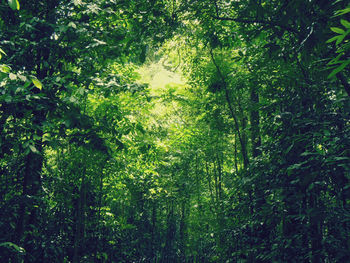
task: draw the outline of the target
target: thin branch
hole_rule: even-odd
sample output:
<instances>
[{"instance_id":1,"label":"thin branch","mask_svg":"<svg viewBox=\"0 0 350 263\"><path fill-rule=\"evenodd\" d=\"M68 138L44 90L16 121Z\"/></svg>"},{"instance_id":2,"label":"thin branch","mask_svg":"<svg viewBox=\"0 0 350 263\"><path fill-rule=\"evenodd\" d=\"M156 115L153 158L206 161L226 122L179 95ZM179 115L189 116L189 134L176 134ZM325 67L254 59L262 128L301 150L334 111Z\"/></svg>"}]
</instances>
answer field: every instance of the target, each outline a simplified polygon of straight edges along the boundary
<instances>
[{"instance_id":1,"label":"thin branch","mask_svg":"<svg viewBox=\"0 0 350 263\"><path fill-rule=\"evenodd\" d=\"M314 30L314 23L315 25L314 21L311 26L309 28L311 27L310 31L306 38L302 41L297 51L298 53L304 45L307 40L309 39L312 34Z\"/></svg>"},{"instance_id":2,"label":"thin branch","mask_svg":"<svg viewBox=\"0 0 350 263\"><path fill-rule=\"evenodd\" d=\"M255 23L259 24L272 26L276 27L280 27L280 28L297 35L301 35L301 33L297 30L293 28L283 25L273 21L269 21L258 19L249 19L235 18L227 17L213 16L214 19L225 21L232 21L240 23L252 24Z\"/></svg>"}]
</instances>

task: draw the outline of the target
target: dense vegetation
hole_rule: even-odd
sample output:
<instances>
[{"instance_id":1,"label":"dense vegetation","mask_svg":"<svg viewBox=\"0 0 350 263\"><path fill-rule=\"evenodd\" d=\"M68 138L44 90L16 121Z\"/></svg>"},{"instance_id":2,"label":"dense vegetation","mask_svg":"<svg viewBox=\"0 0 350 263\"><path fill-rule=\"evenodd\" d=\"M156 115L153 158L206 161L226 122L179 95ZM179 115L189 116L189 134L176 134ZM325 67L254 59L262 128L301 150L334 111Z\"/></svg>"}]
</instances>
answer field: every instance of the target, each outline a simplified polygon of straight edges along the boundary
<instances>
[{"instance_id":1,"label":"dense vegetation","mask_svg":"<svg viewBox=\"0 0 350 263\"><path fill-rule=\"evenodd\" d=\"M0 8L0 262L193 262L303 262L307 263L350 262L350 6L347 1L311 0L128 0L1 0Z\"/></svg>"}]
</instances>

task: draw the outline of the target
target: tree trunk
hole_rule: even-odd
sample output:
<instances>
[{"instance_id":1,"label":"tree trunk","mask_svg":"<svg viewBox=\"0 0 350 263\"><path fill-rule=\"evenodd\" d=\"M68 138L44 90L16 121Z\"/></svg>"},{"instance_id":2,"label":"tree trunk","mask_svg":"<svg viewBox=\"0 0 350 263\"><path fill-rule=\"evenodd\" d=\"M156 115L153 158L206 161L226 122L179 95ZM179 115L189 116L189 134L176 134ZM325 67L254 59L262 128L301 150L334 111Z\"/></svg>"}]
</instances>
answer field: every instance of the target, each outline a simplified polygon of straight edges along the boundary
<instances>
[{"instance_id":1,"label":"tree trunk","mask_svg":"<svg viewBox=\"0 0 350 263\"><path fill-rule=\"evenodd\" d=\"M251 142L252 150L251 148L252 156L253 158L257 157L261 154L261 150L259 148L261 145L260 129L259 125L260 123L260 119L259 110L257 109L259 102L259 96L257 91L257 87L251 87L250 91L251 109L250 114L251 134Z\"/></svg>"},{"instance_id":2,"label":"tree trunk","mask_svg":"<svg viewBox=\"0 0 350 263\"><path fill-rule=\"evenodd\" d=\"M80 189L79 198L77 206L77 218L75 227L74 244L73 259L72 263L79 263L80 261L80 257L81 243L84 237L84 222L86 198L86 168L84 167L82 176L82 180Z\"/></svg>"},{"instance_id":3,"label":"tree trunk","mask_svg":"<svg viewBox=\"0 0 350 263\"><path fill-rule=\"evenodd\" d=\"M36 247L34 230L40 228L39 225L38 215L41 205L38 200L41 192L41 173L43 164L42 149L42 134L43 136L42 128L38 128L32 132L36 135L32 140L34 143L35 151L32 147L25 158L22 188L22 195L16 229L16 238L17 244L21 244L26 251L26 254L24 260L25 263L30 262L34 262L35 258L34 256ZM44 111L36 111L34 113L33 126L42 127L42 122L44 118Z\"/></svg>"}]
</instances>

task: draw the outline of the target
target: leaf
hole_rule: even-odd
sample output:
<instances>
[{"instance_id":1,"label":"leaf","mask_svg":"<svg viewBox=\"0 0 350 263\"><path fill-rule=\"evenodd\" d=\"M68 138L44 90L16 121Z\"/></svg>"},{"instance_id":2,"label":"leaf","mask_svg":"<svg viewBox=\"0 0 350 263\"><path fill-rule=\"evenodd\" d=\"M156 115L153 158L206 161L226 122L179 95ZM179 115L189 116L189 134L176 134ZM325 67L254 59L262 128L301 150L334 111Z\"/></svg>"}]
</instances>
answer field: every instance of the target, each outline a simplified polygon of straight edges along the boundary
<instances>
[{"instance_id":1,"label":"leaf","mask_svg":"<svg viewBox=\"0 0 350 263\"><path fill-rule=\"evenodd\" d=\"M346 35L344 33L343 35L339 35L339 36L336 42L336 45L339 45L344 39Z\"/></svg>"},{"instance_id":2,"label":"leaf","mask_svg":"<svg viewBox=\"0 0 350 263\"><path fill-rule=\"evenodd\" d=\"M340 21L343 26L348 29L350 28L350 22L346 21L348 20L342 19Z\"/></svg>"},{"instance_id":3,"label":"leaf","mask_svg":"<svg viewBox=\"0 0 350 263\"><path fill-rule=\"evenodd\" d=\"M104 252L100 254L104 257L104 258L106 262L108 258L108 254Z\"/></svg>"},{"instance_id":4,"label":"leaf","mask_svg":"<svg viewBox=\"0 0 350 263\"><path fill-rule=\"evenodd\" d=\"M342 29L337 27L331 27L330 29L334 32L339 34L343 34L346 32Z\"/></svg>"},{"instance_id":5,"label":"leaf","mask_svg":"<svg viewBox=\"0 0 350 263\"><path fill-rule=\"evenodd\" d=\"M339 60L342 55L343 54L339 54L336 58L332 59L327 65L333 65L341 63L343 61L339 61Z\"/></svg>"},{"instance_id":6,"label":"leaf","mask_svg":"<svg viewBox=\"0 0 350 263\"><path fill-rule=\"evenodd\" d=\"M31 82L30 81L26 81L23 87L24 88L26 88L30 86Z\"/></svg>"},{"instance_id":7,"label":"leaf","mask_svg":"<svg viewBox=\"0 0 350 263\"><path fill-rule=\"evenodd\" d=\"M326 158L326 162L329 163L333 163L347 161L346 164L348 163L350 158L348 157L335 157L327 159ZM340 164L339 166L341 166Z\"/></svg>"},{"instance_id":8,"label":"leaf","mask_svg":"<svg viewBox=\"0 0 350 263\"><path fill-rule=\"evenodd\" d=\"M344 1L342 0L337 0L333 2L332 5L334 5L338 3Z\"/></svg>"},{"instance_id":9,"label":"leaf","mask_svg":"<svg viewBox=\"0 0 350 263\"><path fill-rule=\"evenodd\" d=\"M34 145L29 145L30 150L34 153L37 153L38 151Z\"/></svg>"},{"instance_id":10,"label":"leaf","mask_svg":"<svg viewBox=\"0 0 350 263\"><path fill-rule=\"evenodd\" d=\"M294 145L294 143L292 143L287 149L285 153L286 154L288 154Z\"/></svg>"},{"instance_id":11,"label":"leaf","mask_svg":"<svg viewBox=\"0 0 350 263\"><path fill-rule=\"evenodd\" d=\"M76 24L73 22L69 22L68 25L68 27L71 27L75 29L77 28Z\"/></svg>"},{"instance_id":12,"label":"leaf","mask_svg":"<svg viewBox=\"0 0 350 263\"><path fill-rule=\"evenodd\" d=\"M74 5L78 6L82 5L82 0L73 0Z\"/></svg>"},{"instance_id":13,"label":"leaf","mask_svg":"<svg viewBox=\"0 0 350 263\"><path fill-rule=\"evenodd\" d=\"M10 72L9 77L11 80L16 80L17 79L17 75L12 73L11 73Z\"/></svg>"},{"instance_id":14,"label":"leaf","mask_svg":"<svg viewBox=\"0 0 350 263\"><path fill-rule=\"evenodd\" d=\"M350 59L344 62L338 67L333 70L328 76L328 78L331 78L341 71L348 65L350 64Z\"/></svg>"},{"instance_id":15,"label":"leaf","mask_svg":"<svg viewBox=\"0 0 350 263\"><path fill-rule=\"evenodd\" d=\"M41 140L41 137L36 134L33 134L33 138L36 140Z\"/></svg>"},{"instance_id":16,"label":"leaf","mask_svg":"<svg viewBox=\"0 0 350 263\"><path fill-rule=\"evenodd\" d=\"M6 55L6 54L0 47L0 60L2 58L2 54Z\"/></svg>"},{"instance_id":17,"label":"leaf","mask_svg":"<svg viewBox=\"0 0 350 263\"><path fill-rule=\"evenodd\" d=\"M330 43L337 40L339 37L340 36L337 36L333 37L327 40L326 43Z\"/></svg>"},{"instance_id":18,"label":"leaf","mask_svg":"<svg viewBox=\"0 0 350 263\"><path fill-rule=\"evenodd\" d=\"M349 160L350 158L348 157L334 157L334 160L338 161Z\"/></svg>"},{"instance_id":19,"label":"leaf","mask_svg":"<svg viewBox=\"0 0 350 263\"><path fill-rule=\"evenodd\" d=\"M18 252L19 253L25 253L25 252L24 248L20 247L17 245L11 242L2 242L4 243L0 243L0 247L6 247L14 250Z\"/></svg>"},{"instance_id":20,"label":"leaf","mask_svg":"<svg viewBox=\"0 0 350 263\"><path fill-rule=\"evenodd\" d=\"M25 76L18 74L19 79L23 81L24 82L28 81L27 80L27 78Z\"/></svg>"},{"instance_id":21,"label":"leaf","mask_svg":"<svg viewBox=\"0 0 350 263\"><path fill-rule=\"evenodd\" d=\"M8 3L11 9L15 10L19 10L20 9L20 5L18 0L8 0Z\"/></svg>"},{"instance_id":22,"label":"leaf","mask_svg":"<svg viewBox=\"0 0 350 263\"><path fill-rule=\"evenodd\" d=\"M350 13L350 7L347 7L347 8L340 10L337 11L335 16L334 17L343 15L349 13Z\"/></svg>"},{"instance_id":23,"label":"leaf","mask_svg":"<svg viewBox=\"0 0 350 263\"><path fill-rule=\"evenodd\" d=\"M298 169L302 167L303 163L299 163L291 165L287 168L287 170L291 170Z\"/></svg>"},{"instance_id":24,"label":"leaf","mask_svg":"<svg viewBox=\"0 0 350 263\"><path fill-rule=\"evenodd\" d=\"M40 90L42 90L42 84L37 78L33 77L32 77L32 81L35 86Z\"/></svg>"},{"instance_id":25,"label":"leaf","mask_svg":"<svg viewBox=\"0 0 350 263\"><path fill-rule=\"evenodd\" d=\"M5 99L6 104L7 103L11 103L13 99L12 100L12 96L6 96Z\"/></svg>"},{"instance_id":26,"label":"leaf","mask_svg":"<svg viewBox=\"0 0 350 263\"><path fill-rule=\"evenodd\" d=\"M315 155L317 153L307 152L308 151L301 153L301 157L302 156Z\"/></svg>"},{"instance_id":27,"label":"leaf","mask_svg":"<svg viewBox=\"0 0 350 263\"><path fill-rule=\"evenodd\" d=\"M2 64L4 65L0 65L0 71L4 73L10 73L11 69L9 66Z\"/></svg>"}]
</instances>

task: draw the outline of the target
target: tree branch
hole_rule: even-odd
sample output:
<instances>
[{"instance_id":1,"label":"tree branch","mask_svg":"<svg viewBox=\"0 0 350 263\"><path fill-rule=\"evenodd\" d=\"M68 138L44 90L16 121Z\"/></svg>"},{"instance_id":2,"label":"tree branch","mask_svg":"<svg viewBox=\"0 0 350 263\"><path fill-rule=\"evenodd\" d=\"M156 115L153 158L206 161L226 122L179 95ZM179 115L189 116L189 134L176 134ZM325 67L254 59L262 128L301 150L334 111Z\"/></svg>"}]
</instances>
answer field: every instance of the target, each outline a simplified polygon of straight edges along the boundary
<instances>
[{"instance_id":1,"label":"tree branch","mask_svg":"<svg viewBox=\"0 0 350 263\"><path fill-rule=\"evenodd\" d=\"M295 35L300 35L300 33L299 31L295 29L278 23L273 21L269 21L258 19L251 19L235 18L227 17L213 16L214 19L225 21L232 21L240 23L252 24L255 23L259 24L272 26L276 27L280 27L280 28L292 33L297 34Z\"/></svg>"}]
</instances>

